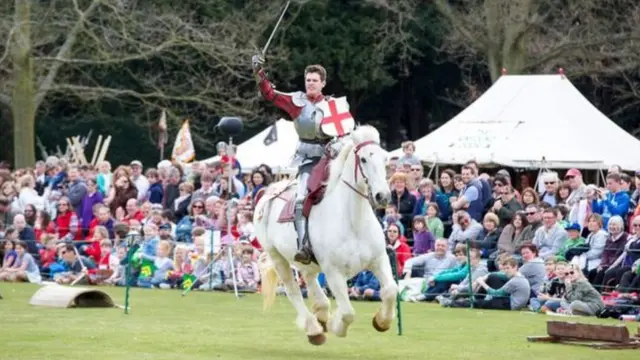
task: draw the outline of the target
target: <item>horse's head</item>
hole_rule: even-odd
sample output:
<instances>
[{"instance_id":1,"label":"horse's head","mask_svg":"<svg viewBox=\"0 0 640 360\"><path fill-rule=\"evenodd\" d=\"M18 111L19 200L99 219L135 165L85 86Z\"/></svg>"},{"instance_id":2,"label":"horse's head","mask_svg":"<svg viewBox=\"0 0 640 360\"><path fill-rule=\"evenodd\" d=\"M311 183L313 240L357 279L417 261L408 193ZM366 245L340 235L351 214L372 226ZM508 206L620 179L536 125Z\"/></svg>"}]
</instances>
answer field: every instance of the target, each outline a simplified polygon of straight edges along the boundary
<instances>
[{"instance_id":1,"label":"horse's head","mask_svg":"<svg viewBox=\"0 0 640 360\"><path fill-rule=\"evenodd\" d=\"M374 206L385 206L389 203L391 196L390 188L387 182L385 169L387 156L387 152L380 147L380 136L377 130L371 126L366 125L356 128L350 135L351 144L344 147L341 154L345 161L352 155L353 157L353 166L351 174L342 174L343 181L358 193L372 202ZM345 166L342 170L347 170L351 166ZM364 193L357 189L366 189Z\"/></svg>"}]
</instances>

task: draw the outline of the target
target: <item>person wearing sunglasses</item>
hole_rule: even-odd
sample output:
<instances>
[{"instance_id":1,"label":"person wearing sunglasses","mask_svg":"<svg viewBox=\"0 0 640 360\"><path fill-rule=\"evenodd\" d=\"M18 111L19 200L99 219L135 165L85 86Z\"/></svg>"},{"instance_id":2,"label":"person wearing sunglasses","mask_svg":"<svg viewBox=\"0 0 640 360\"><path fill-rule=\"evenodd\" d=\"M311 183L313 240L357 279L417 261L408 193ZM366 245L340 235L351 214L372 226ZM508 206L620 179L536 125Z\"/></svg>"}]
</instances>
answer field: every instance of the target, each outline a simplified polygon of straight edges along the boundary
<instances>
[{"instance_id":1,"label":"person wearing sunglasses","mask_svg":"<svg viewBox=\"0 0 640 360\"><path fill-rule=\"evenodd\" d=\"M573 315L593 316L604 310L605 306L599 292L589 283L578 265L573 265L566 270L564 281L566 289L565 297L561 302L558 312Z\"/></svg>"}]
</instances>

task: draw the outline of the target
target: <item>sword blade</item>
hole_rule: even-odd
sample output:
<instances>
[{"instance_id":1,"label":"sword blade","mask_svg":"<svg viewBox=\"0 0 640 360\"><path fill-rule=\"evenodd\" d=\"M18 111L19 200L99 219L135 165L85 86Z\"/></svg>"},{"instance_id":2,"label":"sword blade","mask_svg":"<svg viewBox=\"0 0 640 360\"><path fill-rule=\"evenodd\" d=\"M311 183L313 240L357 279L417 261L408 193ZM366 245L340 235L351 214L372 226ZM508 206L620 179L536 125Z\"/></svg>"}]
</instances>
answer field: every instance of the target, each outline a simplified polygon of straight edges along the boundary
<instances>
[{"instance_id":1,"label":"sword blade","mask_svg":"<svg viewBox=\"0 0 640 360\"><path fill-rule=\"evenodd\" d=\"M288 0L271 34L262 50L262 56L264 57L269 46L286 12L290 3Z\"/></svg>"}]
</instances>

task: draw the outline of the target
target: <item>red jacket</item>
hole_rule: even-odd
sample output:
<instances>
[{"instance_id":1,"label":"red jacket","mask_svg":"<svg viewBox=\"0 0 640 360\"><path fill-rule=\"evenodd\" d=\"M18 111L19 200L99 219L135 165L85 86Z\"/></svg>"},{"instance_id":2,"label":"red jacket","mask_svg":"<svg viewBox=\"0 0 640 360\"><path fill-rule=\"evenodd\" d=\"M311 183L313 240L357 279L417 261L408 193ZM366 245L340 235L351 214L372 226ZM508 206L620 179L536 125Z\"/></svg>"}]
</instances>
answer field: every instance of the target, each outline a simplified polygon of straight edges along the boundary
<instances>
[{"instance_id":1,"label":"red jacket","mask_svg":"<svg viewBox=\"0 0 640 360\"><path fill-rule=\"evenodd\" d=\"M74 211L66 211L68 212L58 214L55 220L55 226L57 230L59 238L62 239L67 236L73 231L72 240L82 240L82 232L81 225Z\"/></svg>"},{"instance_id":2,"label":"red jacket","mask_svg":"<svg viewBox=\"0 0 640 360\"><path fill-rule=\"evenodd\" d=\"M41 249L39 250L40 260L42 267L47 267L49 266L56 261L57 254L56 249Z\"/></svg>"},{"instance_id":3,"label":"red jacket","mask_svg":"<svg viewBox=\"0 0 640 360\"><path fill-rule=\"evenodd\" d=\"M134 219L142 223L142 222L145 217L144 213L143 212L138 210L132 216L128 215L127 215L122 219L122 223L123 222L129 223L130 220Z\"/></svg>"},{"instance_id":4,"label":"red jacket","mask_svg":"<svg viewBox=\"0 0 640 360\"><path fill-rule=\"evenodd\" d=\"M51 234L55 234L56 230L54 222L52 221L47 225L45 229L38 228L34 228L35 237L37 242L41 243L42 242L42 238L44 235Z\"/></svg>"},{"instance_id":5,"label":"red jacket","mask_svg":"<svg viewBox=\"0 0 640 360\"><path fill-rule=\"evenodd\" d=\"M398 276L402 276L404 266L406 261L412 257L412 251L409 245L399 240L392 246L396 253L397 268Z\"/></svg>"},{"instance_id":6,"label":"red jacket","mask_svg":"<svg viewBox=\"0 0 640 360\"><path fill-rule=\"evenodd\" d=\"M101 250L100 241L93 241L89 244L88 244L86 249L85 250L85 254L89 256L93 259L95 263L99 263L101 259Z\"/></svg>"}]
</instances>

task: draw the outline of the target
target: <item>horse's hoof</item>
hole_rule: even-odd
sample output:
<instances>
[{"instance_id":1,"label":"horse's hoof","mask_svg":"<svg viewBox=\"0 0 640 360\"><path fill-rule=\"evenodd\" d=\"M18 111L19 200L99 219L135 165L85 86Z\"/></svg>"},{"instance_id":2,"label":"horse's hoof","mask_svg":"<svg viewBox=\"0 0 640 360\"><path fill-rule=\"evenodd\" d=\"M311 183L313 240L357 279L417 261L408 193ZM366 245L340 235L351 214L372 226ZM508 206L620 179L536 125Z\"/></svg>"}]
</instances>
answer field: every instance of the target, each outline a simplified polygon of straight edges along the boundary
<instances>
[{"instance_id":1,"label":"horse's hoof","mask_svg":"<svg viewBox=\"0 0 640 360\"><path fill-rule=\"evenodd\" d=\"M383 326L379 325L376 319L377 316L374 315L373 319L372 317L372 324L375 330L376 330L379 332L386 332L390 327L389 325L385 326Z\"/></svg>"},{"instance_id":2,"label":"horse's hoof","mask_svg":"<svg viewBox=\"0 0 640 360\"><path fill-rule=\"evenodd\" d=\"M326 337L324 333L319 333L321 334L313 335L308 335L308 340L310 344L318 346L323 345L326 341Z\"/></svg>"},{"instance_id":3,"label":"horse's hoof","mask_svg":"<svg viewBox=\"0 0 640 360\"><path fill-rule=\"evenodd\" d=\"M318 321L319 323L322 327L324 333L328 333L327 322L319 320Z\"/></svg>"}]
</instances>

